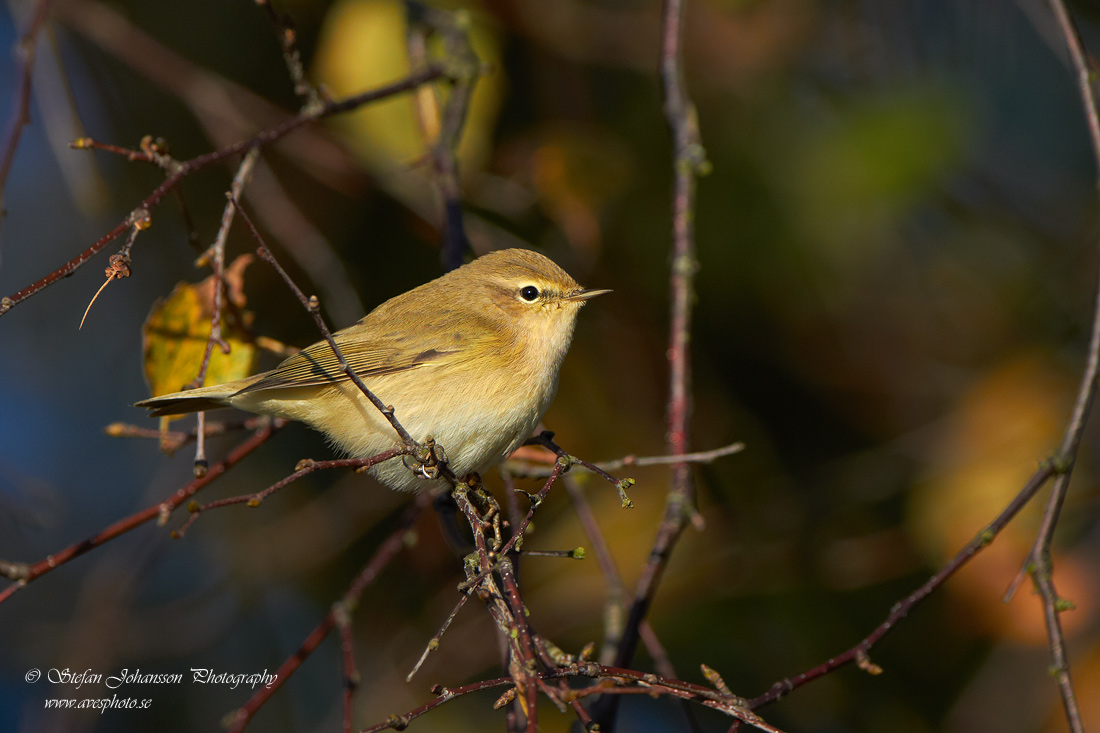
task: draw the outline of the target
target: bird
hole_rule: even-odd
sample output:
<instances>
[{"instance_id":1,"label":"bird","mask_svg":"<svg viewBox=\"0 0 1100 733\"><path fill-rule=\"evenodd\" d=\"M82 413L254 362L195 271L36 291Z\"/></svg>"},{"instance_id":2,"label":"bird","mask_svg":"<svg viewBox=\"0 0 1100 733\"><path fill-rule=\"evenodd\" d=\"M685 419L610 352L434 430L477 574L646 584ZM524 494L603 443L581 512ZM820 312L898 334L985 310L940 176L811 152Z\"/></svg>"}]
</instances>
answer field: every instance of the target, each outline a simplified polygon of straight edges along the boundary
<instances>
[{"instance_id":1,"label":"bird","mask_svg":"<svg viewBox=\"0 0 1100 733\"><path fill-rule=\"evenodd\" d=\"M571 343L578 314L589 299L612 291L604 289L585 289L548 257L525 248L492 251L435 279L385 301L353 325L332 335L351 369L392 412L414 440L423 445L429 438L442 448L453 475L481 474L502 462L531 435L555 396L561 364ZM351 458L367 458L403 444L393 426L344 372L329 343L323 339L286 359L274 369L235 381L157 396L135 403L154 416L176 415L225 407L302 422L323 433L334 448ZM412 471L398 456L367 469L380 483L397 490L446 489L445 479Z\"/></svg>"}]
</instances>

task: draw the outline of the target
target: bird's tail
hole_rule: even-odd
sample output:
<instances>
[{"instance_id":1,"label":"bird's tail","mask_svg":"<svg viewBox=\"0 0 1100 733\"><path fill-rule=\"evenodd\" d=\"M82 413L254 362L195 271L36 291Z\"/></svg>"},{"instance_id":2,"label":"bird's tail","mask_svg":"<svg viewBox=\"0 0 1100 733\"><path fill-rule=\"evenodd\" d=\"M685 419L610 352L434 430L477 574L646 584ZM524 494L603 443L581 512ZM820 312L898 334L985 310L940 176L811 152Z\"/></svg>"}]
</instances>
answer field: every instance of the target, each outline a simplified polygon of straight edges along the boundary
<instances>
[{"instance_id":1,"label":"bird's tail","mask_svg":"<svg viewBox=\"0 0 1100 733\"><path fill-rule=\"evenodd\" d=\"M251 381L250 379L209 386L158 396L135 403L136 407L148 408L150 417L176 415L227 407L231 405L230 398Z\"/></svg>"}]
</instances>

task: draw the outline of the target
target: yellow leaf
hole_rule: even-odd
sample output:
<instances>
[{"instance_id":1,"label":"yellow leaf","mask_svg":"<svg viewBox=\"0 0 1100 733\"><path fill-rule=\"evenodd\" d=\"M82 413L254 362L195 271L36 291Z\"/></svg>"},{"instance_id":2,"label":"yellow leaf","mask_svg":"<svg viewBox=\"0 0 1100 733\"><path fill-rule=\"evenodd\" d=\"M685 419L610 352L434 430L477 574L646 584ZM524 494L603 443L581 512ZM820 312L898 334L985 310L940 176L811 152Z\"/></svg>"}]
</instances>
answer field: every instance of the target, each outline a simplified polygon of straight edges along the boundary
<instances>
[{"instance_id":1,"label":"yellow leaf","mask_svg":"<svg viewBox=\"0 0 1100 733\"><path fill-rule=\"evenodd\" d=\"M351 95L397 80L410 73L405 5L397 0L343 0L333 6L326 17L315 58L314 78L336 97ZM439 120L424 120L424 130L418 120L414 94L404 94L369 105L335 120L349 135L349 144L369 167L382 171L408 166L421 160L434 140L429 136ZM479 167L488 154L492 129L498 111L503 86L500 53L496 36L474 15L469 30L472 45L482 65L492 67L492 73L477 79L458 151L461 170ZM442 93L448 84L439 81L433 88ZM428 55L435 56L433 46Z\"/></svg>"},{"instance_id":2,"label":"yellow leaf","mask_svg":"<svg viewBox=\"0 0 1100 733\"><path fill-rule=\"evenodd\" d=\"M152 395L156 396L180 390L197 378L211 332L215 282L214 275L199 283L179 283L168 297L155 303L143 327L144 372ZM224 298L221 325L222 338L231 346L228 355L216 346L212 350L204 384L217 384L249 376L255 367L256 347L248 328L252 315L243 309L244 299L241 289L241 273L253 257L246 255L237 259L226 271L227 291Z\"/></svg>"}]
</instances>

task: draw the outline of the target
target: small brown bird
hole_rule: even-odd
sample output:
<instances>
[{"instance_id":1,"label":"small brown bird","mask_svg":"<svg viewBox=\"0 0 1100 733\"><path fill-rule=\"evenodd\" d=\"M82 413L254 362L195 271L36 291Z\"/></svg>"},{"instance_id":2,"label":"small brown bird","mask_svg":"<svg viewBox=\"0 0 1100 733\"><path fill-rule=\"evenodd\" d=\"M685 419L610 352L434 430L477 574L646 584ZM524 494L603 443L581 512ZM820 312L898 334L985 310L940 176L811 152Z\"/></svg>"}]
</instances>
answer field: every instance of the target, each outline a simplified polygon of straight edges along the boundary
<instances>
[{"instance_id":1,"label":"small brown bird","mask_svg":"<svg viewBox=\"0 0 1100 733\"><path fill-rule=\"evenodd\" d=\"M611 291L583 289L550 259L529 250L511 249L489 253L434 280L384 302L357 323L333 335L351 368L383 403L393 406L395 417L419 443L431 436L445 451L451 470L460 477L471 472L482 473L506 459L533 431L555 395L560 365L570 344L578 312L588 299ZM150 416L172 415L230 406L255 413L302 421L325 434L334 446L354 458L370 457L401 443L394 429L345 374L327 341L321 341L286 359L276 369L237 381L151 398L136 404L150 409ZM403 465L399 457L369 469L387 487L403 490L445 486L441 480L426 482Z\"/></svg>"}]
</instances>

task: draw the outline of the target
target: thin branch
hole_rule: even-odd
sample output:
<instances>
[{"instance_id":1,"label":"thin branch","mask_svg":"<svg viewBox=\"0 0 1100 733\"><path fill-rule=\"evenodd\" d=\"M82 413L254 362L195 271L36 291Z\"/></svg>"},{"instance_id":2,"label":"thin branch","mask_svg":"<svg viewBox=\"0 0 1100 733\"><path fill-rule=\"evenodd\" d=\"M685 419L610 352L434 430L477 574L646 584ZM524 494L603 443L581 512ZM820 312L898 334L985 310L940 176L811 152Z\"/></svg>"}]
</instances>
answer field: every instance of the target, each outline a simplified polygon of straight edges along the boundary
<instances>
[{"instance_id":1,"label":"thin branch","mask_svg":"<svg viewBox=\"0 0 1100 733\"><path fill-rule=\"evenodd\" d=\"M154 429L116 421L104 427L104 433L111 437L125 438L153 439L161 443L162 449L170 453L195 440L197 436L197 429L186 431ZM268 416L253 416L246 419L230 421L207 421L205 432L207 438L241 430L255 430L268 420Z\"/></svg>"},{"instance_id":2,"label":"thin branch","mask_svg":"<svg viewBox=\"0 0 1100 733\"><path fill-rule=\"evenodd\" d=\"M595 462L591 465L606 472L626 467L640 467L683 463L708 464L722 457L741 452L745 447L744 443L736 442L726 446L706 451L700 451L678 455L646 456L640 457L629 455L617 460ZM522 448L513 453L510 459L533 463L540 462L550 465L554 462L547 454L533 451L520 454ZM525 467L523 469L512 468L513 473L518 476L543 478L549 474L549 468ZM543 445L534 439L527 444Z\"/></svg>"},{"instance_id":3,"label":"thin branch","mask_svg":"<svg viewBox=\"0 0 1100 733\"><path fill-rule=\"evenodd\" d=\"M465 254L470 248L463 221L462 195L456 154L474 87L480 75L480 61L473 49L467 30L456 23L452 14L417 3L406 3L409 20L408 48L412 67L417 67L426 61L426 36L428 31L440 34L445 45L452 85L441 115L430 90L421 90L421 99L432 97L432 104L419 106L421 125L430 141L430 157L435 177L435 183L441 199L443 238L441 257L445 270L451 270L461 266ZM438 122L433 118L442 116Z\"/></svg>"},{"instance_id":4,"label":"thin branch","mask_svg":"<svg viewBox=\"0 0 1100 733\"><path fill-rule=\"evenodd\" d=\"M337 101L326 102L319 110L301 113L248 139L237 142L177 164L164 181L140 203L138 208L149 210L153 208L186 177L200 170L233 157L253 148L268 146L307 124L324 118L356 109L364 105L414 89L421 85L441 78L444 74L441 66L431 66L414 72L402 79L372 90ZM128 217L78 255L46 276L11 295L0 298L0 317L15 306L49 286L72 274L111 242L127 230L130 225Z\"/></svg>"},{"instance_id":5,"label":"thin branch","mask_svg":"<svg viewBox=\"0 0 1100 733\"><path fill-rule=\"evenodd\" d=\"M364 729L359 733L378 733L385 730L404 730L411 721L458 697L496 687L503 687L513 684L513 680L509 677L503 677L469 684L454 688L448 688L437 685L432 688L432 692L436 695L434 699L402 715L391 715L384 721Z\"/></svg>"},{"instance_id":6,"label":"thin branch","mask_svg":"<svg viewBox=\"0 0 1100 733\"><path fill-rule=\"evenodd\" d=\"M8 124L3 152L0 158L0 213L2 213L7 180L20 142L23 129L31 122L29 112L33 73L38 35L44 25L53 0L38 0L27 27L16 48L18 63L17 75L18 79L12 111ZM4 218L0 216L0 224Z\"/></svg>"},{"instance_id":7,"label":"thin branch","mask_svg":"<svg viewBox=\"0 0 1100 733\"><path fill-rule=\"evenodd\" d=\"M245 704L229 716L227 724L230 733L241 733L256 713L319 646L337 624L337 614L347 614L356 604L364 591L403 548L407 546L408 533L430 501L430 492L420 492L414 502L408 506L398 526L380 546L324 620L309 634L296 652L283 662L276 673L276 681L269 687L260 687Z\"/></svg>"},{"instance_id":8,"label":"thin branch","mask_svg":"<svg viewBox=\"0 0 1100 733\"><path fill-rule=\"evenodd\" d=\"M316 471L338 468L354 468L360 470L376 465L409 452L404 448L393 448L370 457L357 459L338 459L323 461L317 461L306 459L299 461L295 472L260 491L216 500L202 505L192 502L188 508L191 515L185 523L172 534L177 538L181 538L201 514L210 510L238 504L245 504L250 507L257 507L269 496L301 478Z\"/></svg>"},{"instance_id":9,"label":"thin branch","mask_svg":"<svg viewBox=\"0 0 1100 733\"><path fill-rule=\"evenodd\" d=\"M301 55L297 47L297 35L292 20L289 16L278 14L268 0L255 0L256 4L264 9L278 37L288 72L294 85L295 94L301 98L304 110L323 105L322 97L309 81L301 60Z\"/></svg>"},{"instance_id":10,"label":"thin branch","mask_svg":"<svg viewBox=\"0 0 1100 733\"><path fill-rule=\"evenodd\" d=\"M525 441L524 445L540 445L550 450L557 456L554 467L547 476L553 476L562 471L557 470L562 463L566 469L575 464L583 467L601 477L616 487L623 508L632 508L633 504L625 491L636 483L633 478L618 479L597 465L568 453L553 441L554 432L545 430Z\"/></svg>"},{"instance_id":11,"label":"thin branch","mask_svg":"<svg viewBox=\"0 0 1100 733\"><path fill-rule=\"evenodd\" d=\"M159 525L164 525L171 513L269 439L286 421L274 420L238 446L222 461L211 467L205 476L196 479L180 489L166 500L116 522L90 538L70 546L31 565L10 563L0 564L0 573L17 582L0 592L0 603L31 582L77 557L150 521L157 520Z\"/></svg>"},{"instance_id":12,"label":"thin branch","mask_svg":"<svg viewBox=\"0 0 1100 733\"><path fill-rule=\"evenodd\" d=\"M457 616L459 612L469 598L469 593L464 593L459 599L452 611L444 622L440 628L428 643L420 657L412 669L406 677L406 682L410 682L419 670L431 652L438 648L443 635Z\"/></svg>"},{"instance_id":13,"label":"thin branch","mask_svg":"<svg viewBox=\"0 0 1100 733\"><path fill-rule=\"evenodd\" d=\"M567 666L537 675L536 680L540 682L569 679L581 680L590 679L598 680L597 684L566 691L558 695L563 703L569 705L576 701L592 695L614 695L636 694L656 697L666 695L692 701L717 710L759 729L771 733L784 733L779 729L769 724L746 707L746 702L725 690L714 689L672 678L588 662L575 662ZM403 730L415 719L456 698L490 689L515 684L510 676L477 682L454 688L437 686L432 689L434 699L402 715L391 715L384 721L364 729L361 733L378 733L386 729ZM589 725L593 719L587 715L577 712L583 724Z\"/></svg>"},{"instance_id":14,"label":"thin branch","mask_svg":"<svg viewBox=\"0 0 1100 733\"><path fill-rule=\"evenodd\" d=\"M335 625L339 633L341 652L343 663L343 729L344 733L351 733L353 725L354 695L361 681L355 662L353 639L352 634L351 609L348 604L342 602L334 605L333 610Z\"/></svg>"},{"instance_id":15,"label":"thin branch","mask_svg":"<svg viewBox=\"0 0 1100 733\"><path fill-rule=\"evenodd\" d=\"M750 708L754 709L779 699L798 687L853 662L873 673L877 669L868 661L868 652L877 643L918 605L972 558L993 541L996 536L1008 523L1057 472L1054 462L1048 460L1035 472L1013 500L988 526L981 531L941 569L911 595L894 605L886 619L869 635L853 647L821 664L796 676L776 682L768 691L749 701Z\"/></svg>"},{"instance_id":16,"label":"thin branch","mask_svg":"<svg viewBox=\"0 0 1100 733\"><path fill-rule=\"evenodd\" d=\"M132 228L130 234L120 251L109 258L108 265L105 269L106 280L93 296L86 309L78 326L78 330L82 328L92 306L103 291L113 280L127 278L131 276L131 258L130 253L138 234L142 231L149 228L151 221L147 211L140 209L131 213Z\"/></svg>"},{"instance_id":17,"label":"thin branch","mask_svg":"<svg viewBox=\"0 0 1100 733\"><path fill-rule=\"evenodd\" d=\"M235 198L229 197L234 207L240 209L242 216L258 244L257 254L273 267L313 318L321 333L336 357L344 373L389 422L408 449L408 455L419 455L422 448L411 436L396 418L393 407L385 404L369 389L358 375L351 368L320 313L320 303L316 296L306 297L303 292L281 266L265 243L247 213L240 207Z\"/></svg>"},{"instance_id":18,"label":"thin branch","mask_svg":"<svg viewBox=\"0 0 1100 733\"><path fill-rule=\"evenodd\" d=\"M211 332L206 344L197 376L190 385L195 388L203 386L215 344L225 355L231 351L230 346L222 336L221 324L225 285L224 277L226 241L237 209L227 201L214 242L201 259L213 261L214 280L213 309L211 316ZM238 200L251 177L256 162L259 156L259 148L252 148L244 155L232 182L230 192L231 201ZM208 463L205 451L205 411L199 411L197 417L197 436L195 457L193 462L195 476L201 476L207 469Z\"/></svg>"},{"instance_id":19,"label":"thin branch","mask_svg":"<svg viewBox=\"0 0 1100 733\"><path fill-rule=\"evenodd\" d=\"M688 454L690 418L692 413L690 341L694 275L697 269L693 226L697 175L705 171L706 161L700 139L695 108L688 97L684 86L681 43L684 0L664 0L662 15L662 36L660 71L665 117L673 138L673 163L671 297L670 331L668 354L670 371L667 410L668 452L673 455ZM630 667L640 636L639 629L648 612L671 554L689 518L695 515L691 467L687 462L672 463L671 487L666 497L666 509L647 562L636 585L634 599L616 655L616 667ZM617 713L617 698L610 696L593 707L593 716L603 729L613 730Z\"/></svg>"},{"instance_id":20,"label":"thin branch","mask_svg":"<svg viewBox=\"0 0 1100 733\"><path fill-rule=\"evenodd\" d=\"M1036 539L1026 564L1031 567L1031 576L1042 598L1052 660L1051 671L1057 682L1070 729L1075 733L1083 733L1084 725L1070 675L1070 669L1059 613L1069 607L1058 596L1053 583L1053 571L1050 550L1061 509L1064 502L1083 431L1096 393L1098 373L1100 369L1100 287L1098 285L1085 371L1082 376L1072 415L1063 438L1058 459L1062 471L1055 479ZM1051 5L1064 38L1076 75L1095 160L1100 172L1100 120L1094 86L1094 76L1072 17L1062 0L1051 0Z\"/></svg>"}]
</instances>

